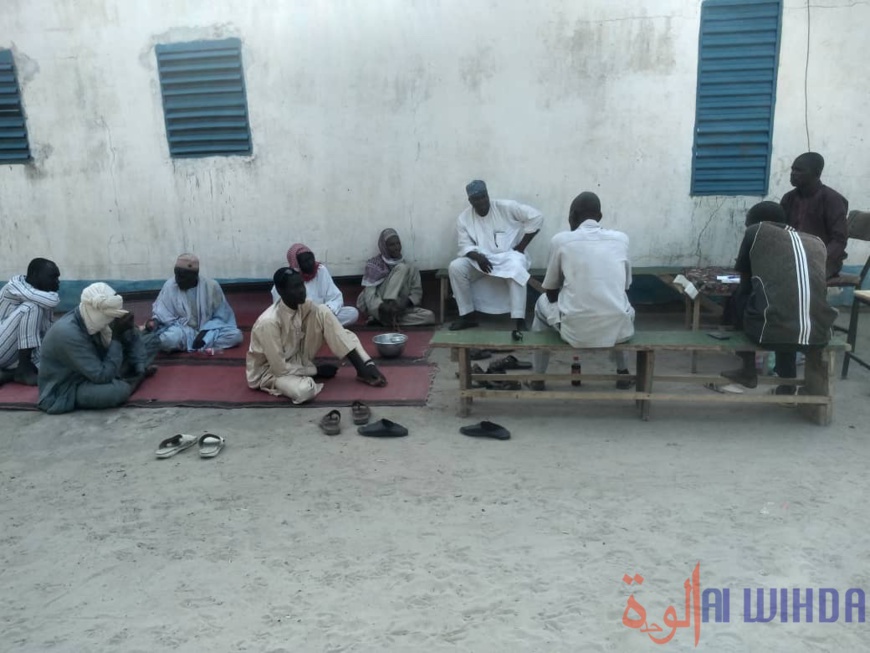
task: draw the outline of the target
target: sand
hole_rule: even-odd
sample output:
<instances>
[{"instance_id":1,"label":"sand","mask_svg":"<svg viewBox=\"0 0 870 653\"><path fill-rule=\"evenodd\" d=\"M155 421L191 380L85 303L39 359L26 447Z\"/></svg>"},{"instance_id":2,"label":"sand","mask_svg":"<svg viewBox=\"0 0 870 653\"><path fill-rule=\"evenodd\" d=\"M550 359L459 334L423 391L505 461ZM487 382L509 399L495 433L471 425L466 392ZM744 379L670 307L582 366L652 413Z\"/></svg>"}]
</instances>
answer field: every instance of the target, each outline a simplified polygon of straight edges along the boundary
<instances>
[{"instance_id":1,"label":"sand","mask_svg":"<svg viewBox=\"0 0 870 653\"><path fill-rule=\"evenodd\" d=\"M866 623L819 624L742 623L742 587L870 589L867 435L869 373L855 366L848 381L839 383L833 426L817 427L781 406L732 409L654 404L651 422L640 422L630 404L573 407L557 403L478 402L470 420L456 417L454 366L445 351L431 355L440 368L427 408L374 408L374 418L387 417L408 426L411 436L393 441L356 436L345 409L343 434L328 439L315 426L325 409L128 409L54 417L22 411L0 414L0 651L17 651L264 651L571 651L861 651L870 648ZM689 627L663 647L621 622L630 589L622 574L644 576L634 595L658 624L668 604L682 612L683 584L699 561L703 588L732 588L731 623L703 623L697 650ZM224 434L229 445L216 460L200 460L194 449L162 462L152 455L159 441L175 432ZM509 442L470 439L457 433L460 425L491 418L513 431ZM701 370L715 370L734 361L704 358ZM608 368L606 357L584 360L584 368Z\"/></svg>"}]
</instances>

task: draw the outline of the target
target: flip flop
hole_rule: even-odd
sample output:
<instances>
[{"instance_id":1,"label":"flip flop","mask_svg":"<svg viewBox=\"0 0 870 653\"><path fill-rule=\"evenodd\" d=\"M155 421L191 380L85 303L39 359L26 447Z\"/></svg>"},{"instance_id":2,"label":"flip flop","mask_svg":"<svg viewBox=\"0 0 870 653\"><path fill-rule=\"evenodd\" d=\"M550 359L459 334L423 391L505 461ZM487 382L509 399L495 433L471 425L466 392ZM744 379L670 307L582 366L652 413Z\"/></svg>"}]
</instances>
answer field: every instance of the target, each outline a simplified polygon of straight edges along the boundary
<instances>
[{"instance_id":1,"label":"flip flop","mask_svg":"<svg viewBox=\"0 0 870 653\"><path fill-rule=\"evenodd\" d=\"M319 425L320 429L327 435L331 436L340 434L341 428L341 413L337 410L331 410L320 420Z\"/></svg>"},{"instance_id":2,"label":"flip flop","mask_svg":"<svg viewBox=\"0 0 870 653\"><path fill-rule=\"evenodd\" d=\"M225 439L221 436L210 433L207 433L199 437L199 452L200 458L211 458L216 457L225 446Z\"/></svg>"},{"instance_id":3,"label":"flip flop","mask_svg":"<svg viewBox=\"0 0 870 653\"><path fill-rule=\"evenodd\" d=\"M461 427L459 432L465 435L473 437L486 437L501 440L508 440L511 436L509 431L500 425L489 421L482 421L481 423Z\"/></svg>"},{"instance_id":4,"label":"flip flop","mask_svg":"<svg viewBox=\"0 0 870 653\"><path fill-rule=\"evenodd\" d=\"M382 419L368 425L359 427L357 432L361 435L371 437L402 437L408 435L408 430L404 426L386 419Z\"/></svg>"},{"instance_id":5,"label":"flip flop","mask_svg":"<svg viewBox=\"0 0 870 653\"><path fill-rule=\"evenodd\" d=\"M360 401L354 401L351 407L352 417L354 425L363 425L368 423L371 418L371 410L367 405Z\"/></svg>"},{"instance_id":6,"label":"flip flop","mask_svg":"<svg viewBox=\"0 0 870 653\"><path fill-rule=\"evenodd\" d=\"M169 458L191 447L197 443L198 439L195 435L178 434L162 441L159 445L155 453L156 457L162 459Z\"/></svg>"}]
</instances>

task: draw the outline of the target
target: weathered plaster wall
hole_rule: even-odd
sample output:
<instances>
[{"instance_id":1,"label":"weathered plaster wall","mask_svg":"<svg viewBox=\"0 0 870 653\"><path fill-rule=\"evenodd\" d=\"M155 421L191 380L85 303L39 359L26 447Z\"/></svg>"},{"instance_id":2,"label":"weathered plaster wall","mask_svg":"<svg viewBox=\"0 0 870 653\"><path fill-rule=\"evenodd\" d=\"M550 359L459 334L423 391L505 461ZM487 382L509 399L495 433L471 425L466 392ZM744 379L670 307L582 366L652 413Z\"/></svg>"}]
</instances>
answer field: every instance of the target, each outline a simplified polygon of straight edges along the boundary
<instances>
[{"instance_id":1,"label":"weathered plaster wall","mask_svg":"<svg viewBox=\"0 0 870 653\"><path fill-rule=\"evenodd\" d=\"M337 275L359 274L381 228L392 225L402 233L406 252L426 268L444 267L455 251L454 218L465 207L464 183L475 176L487 179L493 197L509 197L538 206L547 215L546 229L529 250L537 266L545 263L548 237L564 228L569 202L582 189L600 193L607 224L630 233L635 264L728 263L733 257L746 208L759 198L689 197L700 1L692 0L483 1L409 0L152 0L136 3L105 0L4 0L0 20L0 46L13 48L19 66L35 162L29 166L0 166L0 213L6 227L0 246L0 277L20 272L33 255L54 257L67 279L142 279L166 277L176 254L187 249L201 254L206 272L220 278L259 278L271 275L291 241L304 240ZM776 200L788 189L789 162L809 145L827 156L826 182L848 196L854 208L870 208L870 151L865 144L870 87L864 37L870 20L870 3L835 0L813 2L805 120L806 4L786 0L770 194ZM227 36L241 37L254 145L253 157L173 160L168 156L153 48L155 44Z\"/></svg>"}]
</instances>

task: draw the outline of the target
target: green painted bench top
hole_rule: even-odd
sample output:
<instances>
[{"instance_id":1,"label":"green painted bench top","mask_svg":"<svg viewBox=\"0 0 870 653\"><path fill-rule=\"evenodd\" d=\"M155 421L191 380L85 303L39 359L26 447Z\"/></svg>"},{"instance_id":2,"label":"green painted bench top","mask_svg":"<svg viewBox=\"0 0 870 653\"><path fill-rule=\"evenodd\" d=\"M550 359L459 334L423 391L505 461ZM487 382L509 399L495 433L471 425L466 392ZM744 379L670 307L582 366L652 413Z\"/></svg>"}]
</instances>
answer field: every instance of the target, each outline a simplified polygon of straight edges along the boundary
<instances>
[{"instance_id":1,"label":"green painted bench top","mask_svg":"<svg viewBox=\"0 0 870 653\"><path fill-rule=\"evenodd\" d=\"M710 337L705 331L670 330L666 331L639 331L627 342L616 345L615 349L634 351L639 350L716 351L769 350L748 340L743 332L728 332L729 340L720 340ZM575 349L562 340L558 334L552 330L541 332L524 332L524 341L516 342L511 339L510 330L484 330L477 328L458 331L441 330L435 333L430 343L431 348L463 348L532 350L538 348L570 350ZM846 341L841 338L834 338L827 345L827 350L842 351L847 349ZM583 348L583 350L602 349L600 348Z\"/></svg>"}]
</instances>

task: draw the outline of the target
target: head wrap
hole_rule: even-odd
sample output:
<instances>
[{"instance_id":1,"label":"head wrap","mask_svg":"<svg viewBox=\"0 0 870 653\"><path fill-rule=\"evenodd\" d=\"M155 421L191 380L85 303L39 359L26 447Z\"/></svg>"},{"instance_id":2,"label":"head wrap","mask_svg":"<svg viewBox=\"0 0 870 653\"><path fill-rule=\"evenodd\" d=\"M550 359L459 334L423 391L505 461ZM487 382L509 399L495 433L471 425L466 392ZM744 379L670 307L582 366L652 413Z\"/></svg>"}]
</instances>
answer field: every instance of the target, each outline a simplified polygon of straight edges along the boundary
<instances>
[{"instance_id":1,"label":"head wrap","mask_svg":"<svg viewBox=\"0 0 870 653\"><path fill-rule=\"evenodd\" d=\"M175 266L177 268L194 271L198 271L200 266L198 257L191 253L184 253L179 256L176 261Z\"/></svg>"},{"instance_id":2,"label":"head wrap","mask_svg":"<svg viewBox=\"0 0 870 653\"><path fill-rule=\"evenodd\" d=\"M386 243L388 239L394 236L398 238L397 230L390 228L382 230L378 240L378 248L380 255L373 257L367 261L362 281L362 285L365 287L378 285L387 277L394 266L403 261L403 257L396 259L389 258Z\"/></svg>"},{"instance_id":3,"label":"head wrap","mask_svg":"<svg viewBox=\"0 0 870 653\"><path fill-rule=\"evenodd\" d=\"M315 260L314 272L309 274L301 271L298 261L298 256L303 253L313 253L311 249L301 243L295 243L288 249L286 257L288 262L288 266L301 273L304 281L307 282L313 280L316 276L321 264L321 263Z\"/></svg>"},{"instance_id":4,"label":"head wrap","mask_svg":"<svg viewBox=\"0 0 870 653\"><path fill-rule=\"evenodd\" d=\"M119 295L108 285L102 282L97 282L86 287L81 294L79 309L88 333L92 335L99 333L103 341L104 345L108 346L112 338L112 333L109 325L114 318L125 316L129 312L123 309L123 298Z\"/></svg>"},{"instance_id":5,"label":"head wrap","mask_svg":"<svg viewBox=\"0 0 870 653\"><path fill-rule=\"evenodd\" d=\"M468 198L474 197L475 196L487 194L487 188L485 182L481 180L474 180L466 185L466 190Z\"/></svg>"}]
</instances>

